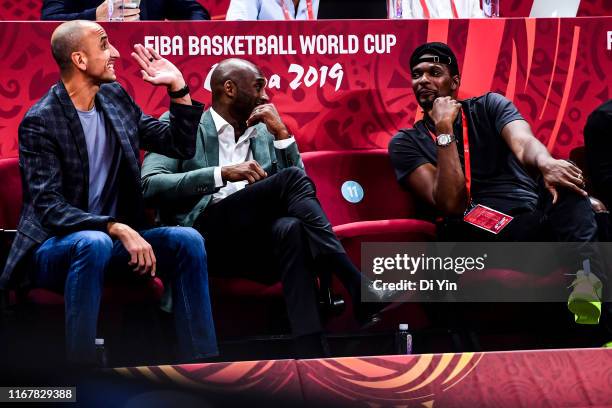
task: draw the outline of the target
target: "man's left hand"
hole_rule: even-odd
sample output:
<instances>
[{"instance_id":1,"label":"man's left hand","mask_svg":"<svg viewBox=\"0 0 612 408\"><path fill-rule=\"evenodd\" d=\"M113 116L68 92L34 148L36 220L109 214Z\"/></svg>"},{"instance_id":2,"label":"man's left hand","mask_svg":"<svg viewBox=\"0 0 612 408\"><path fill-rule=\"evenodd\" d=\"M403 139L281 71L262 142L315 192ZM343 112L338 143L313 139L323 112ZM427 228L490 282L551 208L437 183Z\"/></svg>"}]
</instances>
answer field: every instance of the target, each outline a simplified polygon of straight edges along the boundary
<instances>
[{"instance_id":1,"label":"man's left hand","mask_svg":"<svg viewBox=\"0 0 612 408\"><path fill-rule=\"evenodd\" d=\"M551 194L553 198L553 204L556 204L558 197L558 187L569 189L576 193L588 197L588 193L584 190L585 186L584 178L581 170L569 161L549 158L543 163L538 165L543 177L545 187Z\"/></svg>"},{"instance_id":2,"label":"man's left hand","mask_svg":"<svg viewBox=\"0 0 612 408\"><path fill-rule=\"evenodd\" d=\"M173 92L181 89L185 86L185 82L181 72L173 63L162 57L152 48L145 48L140 44L136 44L131 55L141 67L141 73L144 80L156 86L167 86L168 90Z\"/></svg>"},{"instance_id":3,"label":"man's left hand","mask_svg":"<svg viewBox=\"0 0 612 408\"><path fill-rule=\"evenodd\" d=\"M252 126L260 122L264 122L268 130L274 136L276 140L282 140L290 137L289 131L282 121L278 112L272 103L259 105L253 109L253 111L247 121L247 126Z\"/></svg>"}]
</instances>

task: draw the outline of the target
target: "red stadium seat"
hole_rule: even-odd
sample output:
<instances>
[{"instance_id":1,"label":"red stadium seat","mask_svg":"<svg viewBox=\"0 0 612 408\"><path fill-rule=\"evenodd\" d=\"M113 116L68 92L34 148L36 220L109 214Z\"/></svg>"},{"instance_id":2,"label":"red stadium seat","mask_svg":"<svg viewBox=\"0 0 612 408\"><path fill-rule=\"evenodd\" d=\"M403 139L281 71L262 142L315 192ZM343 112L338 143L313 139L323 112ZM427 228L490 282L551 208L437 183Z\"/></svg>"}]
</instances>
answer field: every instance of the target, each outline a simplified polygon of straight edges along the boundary
<instances>
[{"instance_id":1,"label":"red stadium seat","mask_svg":"<svg viewBox=\"0 0 612 408\"><path fill-rule=\"evenodd\" d=\"M430 241L435 240L435 227L432 223L416 219L416 213L414 201L410 193L402 189L397 182L386 150L377 149L358 151L331 151L307 152L302 155L307 174L315 183L318 197L334 229L356 266L360 263L360 246L362 242L385 242ZM363 199L356 203L351 203L344 198L341 191L342 185L348 181L357 182L363 189Z\"/></svg>"},{"instance_id":2,"label":"red stadium seat","mask_svg":"<svg viewBox=\"0 0 612 408\"><path fill-rule=\"evenodd\" d=\"M420 242L435 240L435 225L429 222L416 219L416 211L413 198L410 193L402 189L397 182L386 149L373 150L305 152L302 156L306 172L313 181L317 190L317 196L345 250L355 265L360 269L361 251L361 244L367 242L403 242L411 241ZM411 303L391 310L385 313L385 318L377 328L396 328L397 323L408 321L413 328L421 328L430 324L420 304ZM344 198L341 191L342 185L348 181L358 182L363 190L363 199L356 203L351 203ZM343 322L332 322L341 327L346 327L346 312ZM343 291L336 281L334 290Z\"/></svg>"}]
</instances>

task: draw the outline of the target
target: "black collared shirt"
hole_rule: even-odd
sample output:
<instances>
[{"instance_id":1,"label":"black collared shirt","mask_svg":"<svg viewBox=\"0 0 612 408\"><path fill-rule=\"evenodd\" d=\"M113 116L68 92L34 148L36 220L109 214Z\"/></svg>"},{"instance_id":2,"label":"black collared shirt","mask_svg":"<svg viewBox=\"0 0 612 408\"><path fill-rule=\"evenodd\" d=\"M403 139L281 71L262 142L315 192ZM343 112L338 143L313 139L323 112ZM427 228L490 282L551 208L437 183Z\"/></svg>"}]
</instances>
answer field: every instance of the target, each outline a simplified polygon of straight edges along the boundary
<instances>
[{"instance_id":1,"label":"black collared shirt","mask_svg":"<svg viewBox=\"0 0 612 408\"><path fill-rule=\"evenodd\" d=\"M461 101L468 122L469 144L470 149L472 180L471 190L473 203L485 205L503 212L513 213L519 210L535 210L538 198L536 183L526 172L501 136L502 129L509 123L516 120L524 120L512 102L501 95L494 93L488 93L482 96ZM398 179L402 184L404 179L418 167L427 163L437 165L437 148L425 123L422 119L416 123L414 128L401 130L392 139L389 145L390 156ZM455 122L453 127L462 168L464 167L462 126L460 115Z\"/></svg>"}]
</instances>

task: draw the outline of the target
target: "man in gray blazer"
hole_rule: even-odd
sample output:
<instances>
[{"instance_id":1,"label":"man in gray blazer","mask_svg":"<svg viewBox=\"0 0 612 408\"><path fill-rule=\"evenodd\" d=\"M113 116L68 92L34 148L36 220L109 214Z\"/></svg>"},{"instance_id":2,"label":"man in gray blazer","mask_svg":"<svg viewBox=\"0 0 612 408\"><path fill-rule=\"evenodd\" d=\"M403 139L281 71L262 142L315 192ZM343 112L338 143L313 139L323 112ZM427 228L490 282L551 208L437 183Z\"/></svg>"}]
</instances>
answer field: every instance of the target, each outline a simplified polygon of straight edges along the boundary
<instances>
[{"instance_id":1,"label":"man in gray blazer","mask_svg":"<svg viewBox=\"0 0 612 408\"><path fill-rule=\"evenodd\" d=\"M314 271L333 272L339 277L350 293L359 319L366 322L371 316L359 300L361 275L348 259L316 197L314 184L305 174L296 142L266 94L266 80L258 67L247 61L239 59L227 59L218 64L211 76L212 108L203 114L200 122L195 156L188 160L175 159L149 152L143 164L142 179L145 198L158 207L163 221L168 224L193 226L205 236L210 272L224 276L239 275L262 281L282 281L288 313L300 357L319 356L323 353L320 336L322 330L319 318Z\"/></svg>"}]
</instances>

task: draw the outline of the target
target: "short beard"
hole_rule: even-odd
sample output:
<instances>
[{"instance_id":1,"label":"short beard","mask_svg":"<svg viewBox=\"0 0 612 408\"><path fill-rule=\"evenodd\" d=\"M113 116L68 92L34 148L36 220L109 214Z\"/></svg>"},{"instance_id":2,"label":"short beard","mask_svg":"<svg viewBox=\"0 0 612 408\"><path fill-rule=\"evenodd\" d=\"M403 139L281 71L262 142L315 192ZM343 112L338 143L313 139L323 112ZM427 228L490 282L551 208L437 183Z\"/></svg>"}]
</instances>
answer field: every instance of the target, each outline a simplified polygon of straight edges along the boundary
<instances>
[{"instance_id":1,"label":"short beard","mask_svg":"<svg viewBox=\"0 0 612 408\"><path fill-rule=\"evenodd\" d=\"M430 101L428 100L422 103L419 103L419 105L423 110L426 114L433 108L434 101Z\"/></svg>"}]
</instances>

